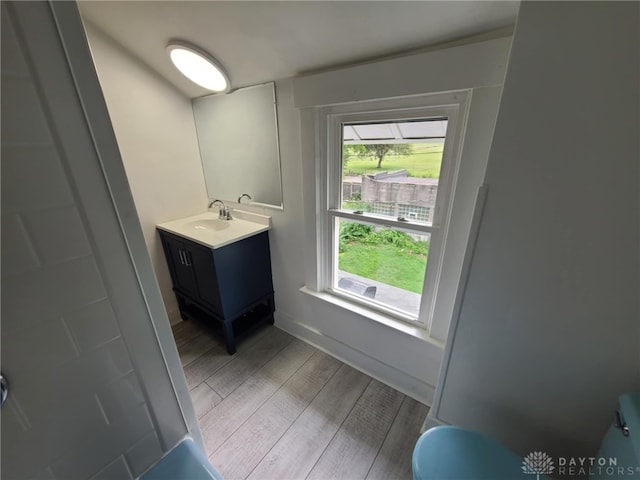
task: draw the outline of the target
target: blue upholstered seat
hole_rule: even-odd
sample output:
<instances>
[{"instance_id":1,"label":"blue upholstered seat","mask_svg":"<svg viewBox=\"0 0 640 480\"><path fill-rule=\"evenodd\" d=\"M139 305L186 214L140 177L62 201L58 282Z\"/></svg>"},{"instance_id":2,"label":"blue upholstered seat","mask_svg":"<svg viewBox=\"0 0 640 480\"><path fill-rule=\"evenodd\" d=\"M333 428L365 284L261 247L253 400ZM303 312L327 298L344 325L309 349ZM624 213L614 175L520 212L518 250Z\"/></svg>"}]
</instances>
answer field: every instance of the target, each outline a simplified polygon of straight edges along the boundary
<instances>
[{"instance_id":1,"label":"blue upholstered seat","mask_svg":"<svg viewBox=\"0 0 640 480\"><path fill-rule=\"evenodd\" d=\"M175 447L148 471L140 477L140 480L223 480L219 473L211 466L206 457L198 448L189 437Z\"/></svg>"},{"instance_id":2,"label":"blue upholstered seat","mask_svg":"<svg viewBox=\"0 0 640 480\"><path fill-rule=\"evenodd\" d=\"M412 463L414 480L535 480L536 475L525 474L522 469L523 459L496 441L480 433L453 426L441 426L430 429L422 434L417 443L414 450Z\"/></svg>"}]
</instances>

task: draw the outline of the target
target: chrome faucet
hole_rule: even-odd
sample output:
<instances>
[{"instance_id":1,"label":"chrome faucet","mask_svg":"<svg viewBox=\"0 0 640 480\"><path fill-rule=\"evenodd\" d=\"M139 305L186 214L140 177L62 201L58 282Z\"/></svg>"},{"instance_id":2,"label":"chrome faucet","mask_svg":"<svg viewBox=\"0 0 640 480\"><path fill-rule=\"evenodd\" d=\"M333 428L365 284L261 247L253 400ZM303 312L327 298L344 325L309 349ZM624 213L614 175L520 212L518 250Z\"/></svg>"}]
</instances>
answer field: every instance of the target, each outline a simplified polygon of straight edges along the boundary
<instances>
[{"instance_id":1,"label":"chrome faucet","mask_svg":"<svg viewBox=\"0 0 640 480\"><path fill-rule=\"evenodd\" d=\"M226 206L222 200L217 199L210 202L208 209L209 208L210 208L215 204L219 203L220 205L218 218L222 220L231 220L232 218L230 211Z\"/></svg>"},{"instance_id":2,"label":"chrome faucet","mask_svg":"<svg viewBox=\"0 0 640 480\"><path fill-rule=\"evenodd\" d=\"M240 204L242 199L246 197L247 198L250 200L252 200L252 198L249 194L245 193L243 193L238 199L237 203Z\"/></svg>"}]
</instances>

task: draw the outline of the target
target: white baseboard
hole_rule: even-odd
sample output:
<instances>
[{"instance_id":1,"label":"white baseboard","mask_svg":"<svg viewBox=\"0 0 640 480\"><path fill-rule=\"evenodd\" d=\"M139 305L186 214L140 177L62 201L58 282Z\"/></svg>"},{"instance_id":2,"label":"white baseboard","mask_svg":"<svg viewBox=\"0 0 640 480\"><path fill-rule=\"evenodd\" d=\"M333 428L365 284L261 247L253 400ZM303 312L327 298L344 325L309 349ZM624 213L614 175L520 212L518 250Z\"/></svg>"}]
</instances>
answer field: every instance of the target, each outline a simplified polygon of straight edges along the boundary
<instances>
[{"instance_id":1,"label":"white baseboard","mask_svg":"<svg viewBox=\"0 0 640 480\"><path fill-rule=\"evenodd\" d=\"M431 411L430 411L425 420L421 428L420 433L422 433L432 428L437 426L448 425L448 424L436 418L431 416Z\"/></svg>"},{"instance_id":2,"label":"white baseboard","mask_svg":"<svg viewBox=\"0 0 640 480\"><path fill-rule=\"evenodd\" d=\"M428 406L432 404L435 391L435 387L401 371L394 367L349 346L307 325L296 321L290 316L278 310L275 317L275 325L282 330L332 356L352 367Z\"/></svg>"},{"instance_id":3,"label":"white baseboard","mask_svg":"<svg viewBox=\"0 0 640 480\"><path fill-rule=\"evenodd\" d=\"M183 321L180 315L180 313L178 309L177 308L172 310L171 311L167 310L167 314L169 321L170 325L173 326Z\"/></svg>"}]
</instances>

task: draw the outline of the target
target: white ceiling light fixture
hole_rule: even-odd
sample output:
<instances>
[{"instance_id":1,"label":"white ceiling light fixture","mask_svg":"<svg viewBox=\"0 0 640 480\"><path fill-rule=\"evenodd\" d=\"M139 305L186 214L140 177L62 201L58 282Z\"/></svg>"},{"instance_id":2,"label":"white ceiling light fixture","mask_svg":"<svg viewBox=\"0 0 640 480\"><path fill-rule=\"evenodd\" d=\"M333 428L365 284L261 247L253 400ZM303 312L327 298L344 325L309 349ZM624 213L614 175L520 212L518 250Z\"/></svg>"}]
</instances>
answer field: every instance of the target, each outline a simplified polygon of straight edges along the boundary
<instances>
[{"instance_id":1,"label":"white ceiling light fixture","mask_svg":"<svg viewBox=\"0 0 640 480\"><path fill-rule=\"evenodd\" d=\"M210 55L196 47L187 43L180 41L170 41L167 47L167 51L172 62L179 71L193 82L206 89L219 93L225 93L229 91L231 87L229 79L225 71L219 63Z\"/></svg>"}]
</instances>

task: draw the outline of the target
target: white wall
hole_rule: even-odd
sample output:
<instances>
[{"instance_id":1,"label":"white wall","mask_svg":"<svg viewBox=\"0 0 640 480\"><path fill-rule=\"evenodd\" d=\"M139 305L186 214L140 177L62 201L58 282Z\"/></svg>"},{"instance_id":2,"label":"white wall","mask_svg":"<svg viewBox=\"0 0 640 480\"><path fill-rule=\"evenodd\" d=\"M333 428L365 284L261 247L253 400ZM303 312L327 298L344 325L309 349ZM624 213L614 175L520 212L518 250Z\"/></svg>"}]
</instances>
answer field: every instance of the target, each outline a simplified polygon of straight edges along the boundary
<instances>
[{"instance_id":1,"label":"white wall","mask_svg":"<svg viewBox=\"0 0 640 480\"><path fill-rule=\"evenodd\" d=\"M451 357L439 397L440 409L434 413L439 420L480 430L496 437L521 454L542 450L553 456L594 455L601 437L611 420L619 393L640 389L639 239L639 87L639 3L553 2L526 2L521 5L486 177L489 193L455 336L448 338Z\"/></svg>"},{"instance_id":2,"label":"white wall","mask_svg":"<svg viewBox=\"0 0 640 480\"><path fill-rule=\"evenodd\" d=\"M155 229L156 224L206 211L208 203L190 100L122 48L91 24L85 24L94 60L111 118L144 235L171 322L179 321L179 314L160 240Z\"/></svg>"},{"instance_id":3,"label":"white wall","mask_svg":"<svg viewBox=\"0 0 640 480\"><path fill-rule=\"evenodd\" d=\"M85 22L91 49L134 197L137 209L168 313L172 322L179 320L179 314L163 252L155 228L157 223L206 211L208 200L199 153L191 101L133 57L90 23ZM274 286L278 310L299 312L300 308L291 307L291 299L302 285L300 266L304 264L302 230L303 224L301 174L299 155L299 116L293 105L292 80L276 81L276 97L278 105L278 123L282 169L284 211L242 205L243 209L272 216L273 229L270 234ZM234 207L233 202L225 202Z\"/></svg>"},{"instance_id":4,"label":"white wall","mask_svg":"<svg viewBox=\"0 0 640 480\"><path fill-rule=\"evenodd\" d=\"M318 206L316 202L316 178L318 174L315 153L314 106L415 94L433 93L454 89L468 89L472 92L469 110L468 135L464 139L458 186L465 192L456 199L453 215L458 221L447 255L452 274L449 279L450 299L454 297L462 261L477 189L482 182L498 105L511 38L501 38L483 42L367 64L294 79L295 106L299 108L300 152L283 153L283 174L299 173L302 189L294 189L285 182L285 208L279 225L272 232L282 246L283 256L274 258L274 279L280 271L286 280L276 280L277 325L421 401L430 404L437 380L443 349L441 340L445 338L449 312L444 309L437 313L443 318L445 327L438 330L436 338L430 338L413 326L394 328L297 290L304 285L315 288L317 243L315 226ZM281 132L295 131L281 125ZM479 68L468 68L471 63Z\"/></svg>"},{"instance_id":5,"label":"white wall","mask_svg":"<svg viewBox=\"0 0 640 480\"><path fill-rule=\"evenodd\" d=\"M325 350L352 365L426 403L431 402L436 385L451 308L441 308L435 313L444 320L430 338L413 327L392 328L300 292L300 288L310 283L315 267L315 231L309 227L316 219L315 190L314 126L309 123L309 112L317 105L462 89L473 89L469 112L469 133L465 139L460 182L466 193L457 197L453 208L458 224L452 243L445 252L450 270L447 292L451 303L455 293L477 187L481 184L497 110L511 38L501 37L304 77L276 81L276 90L283 183L284 211L247 206L241 208L272 216L273 227L270 234L274 285L276 300L276 325ZM175 303L161 250L156 241L154 225L162 220L197 213L206 202L199 161L188 156L164 153L197 148L191 108L188 102L89 24L88 34L131 186L165 300L171 317Z\"/></svg>"},{"instance_id":6,"label":"white wall","mask_svg":"<svg viewBox=\"0 0 640 480\"><path fill-rule=\"evenodd\" d=\"M194 411L177 390L187 392L184 377L173 376L180 365L176 349L161 349L158 338L166 337L169 329L133 205L79 19L74 3L51 5L45 2L2 3L2 369L9 381L9 396L2 410L2 478L87 479L135 479L190 431L198 438Z\"/></svg>"}]
</instances>

